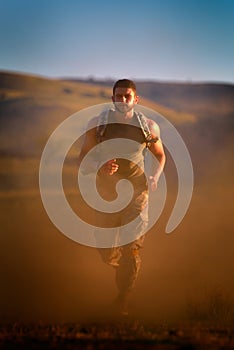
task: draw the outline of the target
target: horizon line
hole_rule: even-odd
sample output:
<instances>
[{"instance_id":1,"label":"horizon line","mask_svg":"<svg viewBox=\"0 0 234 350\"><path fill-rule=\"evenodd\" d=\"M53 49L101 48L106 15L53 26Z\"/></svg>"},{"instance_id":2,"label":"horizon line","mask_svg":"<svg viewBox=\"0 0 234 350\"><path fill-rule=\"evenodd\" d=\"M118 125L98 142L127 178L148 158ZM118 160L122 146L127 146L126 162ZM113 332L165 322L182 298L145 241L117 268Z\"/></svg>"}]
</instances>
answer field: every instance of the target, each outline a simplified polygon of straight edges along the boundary
<instances>
[{"instance_id":1,"label":"horizon line","mask_svg":"<svg viewBox=\"0 0 234 350\"><path fill-rule=\"evenodd\" d=\"M99 77L94 75L90 75L90 74L85 77L81 76L74 76L66 75L62 76L60 75L56 76L52 75L52 76L41 73L30 72L28 71L12 70L0 68L0 73L22 75L42 78L54 80L65 80L73 81L77 80L85 82L109 82L111 83L119 79L122 79L123 77L118 78L114 77ZM229 81L215 80L206 80L186 79L170 79L164 78L166 79L149 78L125 77L128 79L134 80L135 82L144 83L148 83L183 84L203 84L226 85L234 85L234 81Z\"/></svg>"}]
</instances>

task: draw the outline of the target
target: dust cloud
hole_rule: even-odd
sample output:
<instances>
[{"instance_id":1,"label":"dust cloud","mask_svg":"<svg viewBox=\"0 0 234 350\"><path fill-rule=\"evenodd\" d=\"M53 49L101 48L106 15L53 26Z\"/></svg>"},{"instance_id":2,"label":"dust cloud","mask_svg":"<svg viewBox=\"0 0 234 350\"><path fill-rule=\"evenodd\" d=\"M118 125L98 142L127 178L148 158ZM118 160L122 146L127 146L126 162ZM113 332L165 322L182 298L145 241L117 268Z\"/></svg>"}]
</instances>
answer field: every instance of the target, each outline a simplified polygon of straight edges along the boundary
<instances>
[{"instance_id":1,"label":"dust cloud","mask_svg":"<svg viewBox=\"0 0 234 350\"><path fill-rule=\"evenodd\" d=\"M216 303L221 303L224 309L233 310L234 280L233 282L234 269L233 250L234 244L232 210L233 187L232 182L232 149L230 144L222 150L218 151L202 165L197 162L194 163L195 184L192 202L184 219L177 229L169 235L165 233L166 224L175 201L176 191L176 174L169 156L165 171L169 184L167 203L162 215L156 224L146 236L144 247L141 252L142 260L142 268L131 301L131 312L135 317L149 321L168 322L176 320L188 320L196 317L205 319L211 314L212 300L216 297ZM39 189L35 186L33 191L27 191L23 188L19 191L9 191L1 192L0 200L1 206L1 264L0 268L1 282L0 312L3 320L55 321L72 322L82 320L98 320L108 315L112 302L116 295L114 270L103 263L96 249L80 245L67 238L52 224L43 207L39 193ZM12 183L23 183L24 174L18 172L18 165L12 168ZM71 201L76 202L76 195L71 195ZM36 176L38 163L32 176Z\"/></svg>"},{"instance_id":2,"label":"dust cloud","mask_svg":"<svg viewBox=\"0 0 234 350\"><path fill-rule=\"evenodd\" d=\"M2 322L13 321L71 322L100 320L109 316L110 306L117 293L114 270L103 263L96 249L80 245L64 236L52 223L46 213L39 194L38 182L39 160L46 141L55 128L68 116L80 109L99 103L110 102L111 88L71 82L42 79L1 73L1 87L4 91L0 114L1 148L0 177L0 220L1 224L0 247L0 314ZM193 196L188 212L178 227L170 234L165 234L165 227L176 199L177 177L175 166L168 153L165 171L168 187L166 206L159 220L146 236L144 247L141 252L142 266L131 301L130 312L136 319L150 321L165 322L185 320L207 320L211 317L233 322L234 268L233 249L234 245L233 220L233 86L171 85L149 83L152 88L142 86L142 95L157 102L160 108L179 121L179 131L189 150L193 162L195 182ZM76 190L77 182L76 165L77 149L73 149L70 160L64 166L64 186L67 190L70 203L81 211L85 211ZM186 122L191 113L193 117L191 122Z\"/></svg>"}]
</instances>

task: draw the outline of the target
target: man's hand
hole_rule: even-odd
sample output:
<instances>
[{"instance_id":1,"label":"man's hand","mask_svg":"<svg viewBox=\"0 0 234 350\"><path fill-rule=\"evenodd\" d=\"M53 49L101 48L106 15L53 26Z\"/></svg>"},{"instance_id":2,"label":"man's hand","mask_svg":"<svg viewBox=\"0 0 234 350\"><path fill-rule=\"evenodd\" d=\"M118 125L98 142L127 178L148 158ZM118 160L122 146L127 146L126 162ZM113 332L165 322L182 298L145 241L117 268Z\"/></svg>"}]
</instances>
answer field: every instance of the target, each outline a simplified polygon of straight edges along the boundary
<instances>
[{"instance_id":1,"label":"man's hand","mask_svg":"<svg viewBox=\"0 0 234 350\"><path fill-rule=\"evenodd\" d=\"M116 162L116 159L111 159L113 160L110 160L103 165L100 170L101 170L101 172L111 175L112 175L116 172L118 171L119 166Z\"/></svg>"},{"instance_id":2,"label":"man's hand","mask_svg":"<svg viewBox=\"0 0 234 350\"><path fill-rule=\"evenodd\" d=\"M149 183L151 191L155 191L157 188L157 179L153 176L149 176Z\"/></svg>"}]
</instances>

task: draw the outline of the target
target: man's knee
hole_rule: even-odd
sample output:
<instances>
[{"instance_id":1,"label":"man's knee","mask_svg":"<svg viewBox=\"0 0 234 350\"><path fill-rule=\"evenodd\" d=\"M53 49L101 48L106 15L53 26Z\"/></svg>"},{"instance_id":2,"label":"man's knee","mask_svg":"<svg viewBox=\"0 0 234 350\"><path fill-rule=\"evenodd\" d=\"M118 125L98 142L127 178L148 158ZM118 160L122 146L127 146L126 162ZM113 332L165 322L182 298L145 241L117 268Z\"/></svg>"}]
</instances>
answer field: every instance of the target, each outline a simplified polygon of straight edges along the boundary
<instances>
[{"instance_id":1,"label":"man's knee","mask_svg":"<svg viewBox=\"0 0 234 350\"><path fill-rule=\"evenodd\" d=\"M119 250L117 246L116 248L98 248L98 250L101 256L102 261L105 263L114 267L118 267L119 265L119 261L121 257L120 248Z\"/></svg>"},{"instance_id":2,"label":"man's knee","mask_svg":"<svg viewBox=\"0 0 234 350\"><path fill-rule=\"evenodd\" d=\"M139 271L141 265L140 248L131 248L129 249L125 249L122 254L121 261L120 259L120 264L127 265L129 265L130 269L134 271Z\"/></svg>"}]
</instances>

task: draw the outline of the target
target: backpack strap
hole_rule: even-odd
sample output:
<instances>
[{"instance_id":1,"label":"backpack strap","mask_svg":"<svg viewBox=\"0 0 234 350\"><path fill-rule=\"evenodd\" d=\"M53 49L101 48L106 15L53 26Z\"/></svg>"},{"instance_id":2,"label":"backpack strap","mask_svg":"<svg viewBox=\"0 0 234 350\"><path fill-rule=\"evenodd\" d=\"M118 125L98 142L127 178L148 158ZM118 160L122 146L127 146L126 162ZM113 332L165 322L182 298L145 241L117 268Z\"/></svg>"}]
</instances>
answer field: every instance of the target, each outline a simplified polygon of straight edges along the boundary
<instances>
[{"instance_id":1,"label":"backpack strap","mask_svg":"<svg viewBox=\"0 0 234 350\"><path fill-rule=\"evenodd\" d=\"M148 125L146 118L142 113L134 112L140 125L142 131L144 135L146 144L146 148L150 148L151 143L155 143L157 142L159 138L158 137L154 138L153 138ZM103 111L99 116L97 125L96 130L96 135L97 141L98 143L102 142L102 139L106 129L108 123L109 113L115 110L111 109L109 110Z\"/></svg>"},{"instance_id":2,"label":"backpack strap","mask_svg":"<svg viewBox=\"0 0 234 350\"><path fill-rule=\"evenodd\" d=\"M146 147L147 148L149 148L151 144L151 143L155 143L157 142L159 138L157 137L153 138L153 137L151 133L145 116L141 113L139 113L135 112L136 115L142 131L145 137Z\"/></svg>"}]
</instances>

